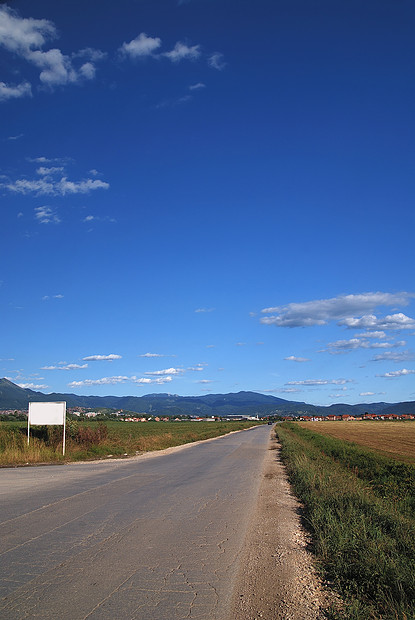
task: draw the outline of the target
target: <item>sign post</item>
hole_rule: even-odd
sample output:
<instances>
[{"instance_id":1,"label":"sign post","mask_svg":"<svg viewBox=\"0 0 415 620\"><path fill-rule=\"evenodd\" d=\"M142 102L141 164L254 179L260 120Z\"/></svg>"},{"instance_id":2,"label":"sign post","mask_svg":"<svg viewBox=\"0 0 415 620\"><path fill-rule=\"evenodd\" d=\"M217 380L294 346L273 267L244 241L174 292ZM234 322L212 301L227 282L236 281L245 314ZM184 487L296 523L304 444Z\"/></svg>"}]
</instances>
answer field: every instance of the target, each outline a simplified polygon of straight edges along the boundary
<instances>
[{"instance_id":1,"label":"sign post","mask_svg":"<svg viewBox=\"0 0 415 620\"><path fill-rule=\"evenodd\" d=\"M65 439L66 417L66 402L62 401L57 402L29 402L28 419L28 444L29 446L30 434L30 425L63 425L63 455L65 455Z\"/></svg>"}]
</instances>

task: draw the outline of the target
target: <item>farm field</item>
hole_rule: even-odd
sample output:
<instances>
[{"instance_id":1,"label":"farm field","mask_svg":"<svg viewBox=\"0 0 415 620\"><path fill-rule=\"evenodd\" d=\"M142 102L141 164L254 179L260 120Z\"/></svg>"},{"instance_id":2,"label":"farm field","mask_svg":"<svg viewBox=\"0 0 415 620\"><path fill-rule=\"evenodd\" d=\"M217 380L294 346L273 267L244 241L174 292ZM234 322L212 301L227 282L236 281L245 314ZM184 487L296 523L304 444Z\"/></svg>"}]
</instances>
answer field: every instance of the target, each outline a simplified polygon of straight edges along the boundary
<instances>
[{"instance_id":1,"label":"farm field","mask_svg":"<svg viewBox=\"0 0 415 620\"><path fill-rule=\"evenodd\" d=\"M27 424L23 422L0 422L0 466L74 461L134 455L143 452L158 450L224 435L232 431L246 429L259 424L255 422L150 422L142 423L111 421L101 422L80 422L69 420L66 429L66 454L62 456L62 427L31 427L29 447L27 443Z\"/></svg>"},{"instance_id":2,"label":"farm field","mask_svg":"<svg viewBox=\"0 0 415 620\"><path fill-rule=\"evenodd\" d=\"M413 423L377 422L344 422L284 423L275 427L281 446L281 454L295 493L303 505L303 521L312 538L312 548L323 576L343 598L344 606L340 609L333 609L330 618L353 620L369 619L396 620L415 619L415 466L409 462L409 452L415 427ZM389 444L393 435L394 457L387 455Z\"/></svg>"},{"instance_id":3,"label":"farm field","mask_svg":"<svg viewBox=\"0 0 415 620\"><path fill-rule=\"evenodd\" d=\"M398 421L394 422L386 421L326 421L324 422L301 422L300 425L315 432L358 444L380 452L384 454L406 462L415 464L415 421Z\"/></svg>"}]
</instances>

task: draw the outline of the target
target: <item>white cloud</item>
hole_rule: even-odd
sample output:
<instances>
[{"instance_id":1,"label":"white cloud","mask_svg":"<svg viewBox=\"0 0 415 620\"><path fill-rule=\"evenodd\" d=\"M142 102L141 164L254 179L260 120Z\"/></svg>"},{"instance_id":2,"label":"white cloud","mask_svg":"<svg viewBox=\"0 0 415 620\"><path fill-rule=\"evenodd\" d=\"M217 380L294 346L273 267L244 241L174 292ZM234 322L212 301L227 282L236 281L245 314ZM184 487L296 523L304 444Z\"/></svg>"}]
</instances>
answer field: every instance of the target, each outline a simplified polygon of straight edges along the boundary
<instances>
[{"instance_id":1,"label":"white cloud","mask_svg":"<svg viewBox=\"0 0 415 620\"><path fill-rule=\"evenodd\" d=\"M143 373L146 375L155 376L172 375L176 375L180 374L184 372L184 370L180 368L167 368L169 369L165 369L156 371L150 371Z\"/></svg>"},{"instance_id":2,"label":"white cloud","mask_svg":"<svg viewBox=\"0 0 415 620\"><path fill-rule=\"evenodd\" d=\"M46 295L42 297L42 301L45 301L51 299L51 298L56 299L63 299L64 297L64 295L60 294L56 294L52 296L48 295Z\"/></svg>"},{"instance_id":3,"label":"white cloud","mask_svg":"<svg viewBox=\"0 0 415 620\"><path fill-rule=\"evenodd\" d=\"M359 349L384 349L397 348L405 345L406 341L398 341L393 343L389 342L374 342L369 340L365 340L357 338L353 338L348 340L339 340L334 342L328 343L326 351L332 354L350 352L348 351Z\"/></svg>"},{"instance_id":4,"label":"white cloud","mask_svg":"<svg viewBox=\"0 0 415 620\"><path fill-rule=\"evenodd\" d=\"M213 382L213 380L204 379L200 380L199 380L194 383L203 384L208 384L212 382Z\"/></svg>"},{"instance_id":5,"label":"white cloud","mask_svg":"<svg viewBox=\"0 0 415 620\"><path fill-rule=\"evenodd\" d=\"M200 82L194 84L189 86L189 90L193 91L195 90L199 90L205 88L206 86L204 83Z\"/></svg>"},{"instance_id":6,"label":"white cloud","mask_svg":"<svg viewBox=\"0 0 415 620\"><path fill-rule=\"evenodd\" d=\"M190 371L202 371L206 368L204 367L208 364L198 364L197 366L193 367L189 367L185 370Z\"/></svg>"},{"instance_id":7,"label":"white cloud","mask_svg":"<svg viewBox=\"0 0 415 620\"><path fill-rule=\"evenodd\" d=\"M372 392L368 391L370 392L362 392L358 395L361 396L371 396L375 394L376 393Z\"/></svg>"},{"instance_id":8,"label":"white cloud","mask_svg":"<svg viewBox=\"0 0 415 620\"><path fill-rule=\"evenodd\" d=\"M388 315L382 318L377 318L374 314L365 315L360 318L346 318L337 323L350 329L356 329L360 328L371 329L390 330L411 329L415 328L415 320L402 313L395 313L397 314Z\"/></svg>"},{"instance_id":9,"label":"white cloud","mask_svg":"<svg viewBox=\"0 0 415 620\"><path fill-rule=\"evenodd\" d=\"M43 370L67 370L84 369L88 367L88 364L84 364L82 365L74 363L71 364L54 366L45 366L40 368Z\"/></svg>"},{"instance_id":10,"label":"white cloud","mask_svg":"<svg viewBox=\"0 0 415 620\"><path fill-rule=\"evenodd\" d=\"M83 361L112 361L117 360L122 358L122 356L117 354L110 354L106 355L95 355L87 356L83 358Z\"/></svg>"},{"instance_id":11,"label":"white cloud","mask_svg":"<svg viewBox=\"0 0 415 620\"><path fill-rule=\"evenodd\" d=\"M80 381L74 381L68 384L69 387L74 388L86 386L107 385L114 385L122 383L131 382L135 384L163 384L172 381L172 378L170 376L154 379L142 378L138 378L135 376L127 377L129 376L113 376L111 377L105 377L98 379L87 379Z\"/></svg>"},{"instance_id":12,"label":"white cloud","mask_svg":"<svg viewBox=\"0 0 415 620\"><path fill-rule=\"evenodd\" d=\"M246 343L244 342L237 342L236 341L235 346L241 347L242 346L246 346Z\"/></svg>"},{"instance_id":13,"label":"white cloud","mask_svg":"<svg viewBox=\"0 0 415 620\"><path fill-rule=\"evenodd\" d=\"M200 45L197 45L190 47L185 44L181 42L177 42L172 50L163 54L163 56L167 57L173 62L179 62L185 59L191 60L195 60L201 55L200 49Z\"/></svg>"},{"instance_id":14,"label":"white cloud","mask_svg":"<svg viewBox=\"0 0 415 620\"><path fill-rule=\"evenodd\" d=\"M47 176L45 177L56 175L54 174L62 173L64 169L65 168L61 166L57 167L48 167L40 166L36 171L36 173L42 176Z\"/></svg>"},{"instance_id":15,"label":"white cloud","mask_svg":"<svg viewBox=\"0 0 415 620\"><path fill-rule=\"evenodd\" d=\"M34 208L35 214L35 218L39 223L43 224L47 224L51 223L56 224L60 223L61 220L59 218L56 214L55 210L50 207L44 206Z\"/></svg>"},{"instance_id":16,"label":"white cloud","mask_svg":"<svg viewBox=\"0 0 415 620\"><path fill-rule=\"evenodd\" d=\"M46 389L50 386L42 384L24 383L18 383L17 385L22 388L27 389L38 390L42 389Z\"/></svg>"},{"instance_id":17,"label":"white cloud","mask_svg":"<svg viewBox=\"0 0 415 620\"><path fill-rule=\"evenodd\" d=\"M45 19L23 18L14 10L3 5L0 9L0 45L10 52L19 56L41 70L39 77L42 84L52 88L56 86L79 82L86 79L92 79L95 75L95 67L92 63L103 59L106 55L98 50L87 48L70 56L64 55L60 49L54 48L46 51L42 49L49 40L57 37L57 32L53 23ZM32 91L29 82L24 82L20 87L25 95ZM78 58L89 59L78 69L72 61ZM13 96L23 96L21 93Z\"/></svg>"},{"instance_id":18,"label":"white cloud","mask_svg":"<svg viewBox=\"0 0 415 620\"><path fill-rule=\"evenodd\" d=\"M395 378L408 375L415 374L415 370L411 369L405 369L405 368L401 370L388 372L384 374L380 375L375 375L378 377L391 378Z\"/></svg>"},{"instance_id":19,"label":"white cloud","mask_svg":"<svg viewBox=\"0 0 415 620\"><path fill-rule=\"evenodd\" d=\"M198 308L193 312L198 313L209 313L214 311L216 309L214 308Z\"/></svg>"},{"instance_id":20,"label":"white cloud","mask_svg":"<svg viewBox=\"0 0 415 620\"><path fill-rule=\"evenodd\" d=\"M224 56L222 53L217 52L213 54L209 57L208 62L209 66L217 70L222 70L225 68L226 64L224 61Z\"/></svg>"},{"instance_id":21,"label":"white cloud","mask_svg":"<svg viewBox=\"0 0 415 620\"><path fill-rule=\"evenodd\" d=\"M376 331L370 332L366 331L366 332L358 334L356 334L356 338L375 338L382 339L386 337L386 333L383 331Z\"/></svg>"},{"instance_id":22,"label":"white cloud","mask_svg":"<svg viewBox=\"0 0 415 620\"><path fill-rule=\"evenodd\" d=\"M151 38L144 33L140 33L137 37L128 43L124 42L119 49L120 53L124 56L127 56L131 58L136 58L148 56L153 56L155 51L161 46L161 39L157 37Z\"/></svg>"},{"instance_id":23,"label":"white cloud","mask_svg":"<svg viewBox=\"0 0 415 620\"><path fill-rule=\"evenodd\" d=\"M389 361L400 362L412 360L414 359L414 353L408 350L407 351L397 352L388 351L374 356L370 361Z\"/></svg>"},{"instance_id":24,"label":"white cloud","mask_svg":"<svg viewBox=\"0 0 415 620\"><path fill-rule=\"evenodd\" d=\"M310 361L310 359L301 357L297 357L293 355L290 356L286 357L285 356L284 360L289 361L299 362L301 363Z\"/></svg>"},{"instance_id":25,"label":"white cloud","mask_svg":"<svg viewBox=\"0 0 415 620\"><path fill-rule=\"evenodd\" d=\"M285 306L270 307L262 310L263 314L273 314L273 316L263 317L260 323L282 327L301 327L319 325L324 325L333 320L338 320L340 325L345 325L349 327L374 329L379 326L362 324L348 324L347 321L358 321L352 317L372 310L378 306L384 306L407 305L412 295L406 292L393 294L377 292L352 295L342 295L334 298L317 300L301 303L291 303ZM392 315L396 318L401 315Z\"/></svg>"},{"instance_id":26,"label":"white cloud","mask_svg":"<svg viewBox=\"0 0 415 620\"><path fill-rule=\"evenodd\" d=\"M32 92L31 85L28 81L24 81L17 85L8 85L4 82L0 82L0 101L6 101L10 99L15 99L27 96L32 97Z\"/></svg>"},{"instance_id":27,"label":"white cloud","mask_svg":"<svg viewBox=\"0 0 415 620\"><path fill-rule=\"evenodd\" d=\"M147 353L139 355L139 357L152 358L167 357L165 356L170 357L164 354L152 353Z\"/></svg>"},{"instance_id":28,"label":"white cloud","mask_svg":"<svg viewBox=\"0 0 415 620\"><path fill-rule=\"evenodd\" d=\"M312 386L335 385L343 385L347 383L351 383L353 381L349 379L338 379L332 380L318 379L316 380L311 380L291 381L286 383L285 385L293 385Z\"/></svg>"},{"instance_id":29,"label":"white cloud","mask_svg":"<svg viewBox=\"0 0 415 620\"><path fill-rule=\"evenodd\" d=\"M59 180L55 180L49 175L39 179L30 180L26 179L19 179L13 182L0 184L11 192L26 195L32 193L39 195L49 195L54 196L59 195L64 196L68 194L85 194L98 189L109 189L109 183L96 179L87 179L77 182L69 181L67 177L63 177Z\"/></svg>"}]
</instances>

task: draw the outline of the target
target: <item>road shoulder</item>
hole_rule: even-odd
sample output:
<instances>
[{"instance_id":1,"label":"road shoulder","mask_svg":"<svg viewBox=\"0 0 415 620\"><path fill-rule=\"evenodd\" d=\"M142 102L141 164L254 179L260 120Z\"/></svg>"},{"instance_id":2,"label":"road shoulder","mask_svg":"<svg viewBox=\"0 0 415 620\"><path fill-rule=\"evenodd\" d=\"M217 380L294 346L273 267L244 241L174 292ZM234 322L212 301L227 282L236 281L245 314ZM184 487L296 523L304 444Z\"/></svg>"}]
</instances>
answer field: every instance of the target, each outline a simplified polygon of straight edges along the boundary
<instances>
[{"instance_id":1,"label":"road shoulder","mask_svg":"<svg viewBox=\"0 0 415 620\"><path fill-rule=\"evenodd\" d=\"M257 507L248 532L244 549L240 561L240 569L234 591L230 619L247 620L263 619L268 620L317 620L325 617L324 611L334 599L333 594L326 589L315 568L312 555L307 547L309 540L300 520L300 504L292 493L279 453L281 448L273 432L264 463L263 477L259 492Z\"/></svg>"}]
</instances>

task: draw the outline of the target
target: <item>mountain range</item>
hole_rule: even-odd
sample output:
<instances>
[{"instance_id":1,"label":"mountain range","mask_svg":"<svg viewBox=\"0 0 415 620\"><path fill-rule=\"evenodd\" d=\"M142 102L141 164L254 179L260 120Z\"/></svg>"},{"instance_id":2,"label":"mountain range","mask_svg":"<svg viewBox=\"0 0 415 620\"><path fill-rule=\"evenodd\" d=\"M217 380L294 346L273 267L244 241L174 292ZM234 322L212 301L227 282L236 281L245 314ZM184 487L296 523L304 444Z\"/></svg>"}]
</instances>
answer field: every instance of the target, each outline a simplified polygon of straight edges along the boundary
<instances>
[{"instance_id":1,"label":"mountain range","mask_svg":"<svg viewBox=\"0 0 415 620\"><path fill-rule=\"evenodd\" d=\"M282 399L274 396L247 391L225 394L211 394L200 396L182 396L171 394L149 394L141 397L131 396L82 396L74 394L60 393L46 394L19 386L4 378L0 380L0 410L23 410L28 408L29 401L45 402L52 401L66 401L68 407L107 408L150 414L169 415L191 414L205 416L240 414L248 415L257 414L264 416L272 414L281 415L296 415L300 414L313 415L345 414L358 415L367 412L376 414L381 413L415 413L415 401L392 403L378 402L352 405L341 403L337 403L326 407Z\"/></svg>"}]
</instances>

